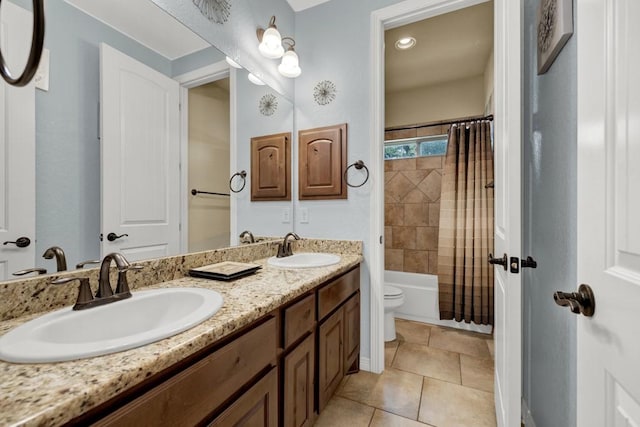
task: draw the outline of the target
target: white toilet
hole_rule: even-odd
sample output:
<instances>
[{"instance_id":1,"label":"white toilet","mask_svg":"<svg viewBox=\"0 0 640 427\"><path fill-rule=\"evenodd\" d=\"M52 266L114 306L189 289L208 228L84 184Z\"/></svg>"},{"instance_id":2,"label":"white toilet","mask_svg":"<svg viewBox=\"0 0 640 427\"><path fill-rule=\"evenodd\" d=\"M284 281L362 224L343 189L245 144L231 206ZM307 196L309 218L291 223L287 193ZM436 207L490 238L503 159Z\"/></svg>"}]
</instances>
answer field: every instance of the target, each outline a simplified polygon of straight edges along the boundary
<instances>
[{"instance_id":1,"label":"white toilet","mask_svg":"<svg viewBox=\"0 0 640 427\"><path fill-rule=\"evenodd\" d=\"M404 304L404 295L402 290L396 287L388 285L384 285L384 310L385 314L384 325L384 338L385 342L396 340L395 317L395 310Z\"/></svg>"}]
</instances>

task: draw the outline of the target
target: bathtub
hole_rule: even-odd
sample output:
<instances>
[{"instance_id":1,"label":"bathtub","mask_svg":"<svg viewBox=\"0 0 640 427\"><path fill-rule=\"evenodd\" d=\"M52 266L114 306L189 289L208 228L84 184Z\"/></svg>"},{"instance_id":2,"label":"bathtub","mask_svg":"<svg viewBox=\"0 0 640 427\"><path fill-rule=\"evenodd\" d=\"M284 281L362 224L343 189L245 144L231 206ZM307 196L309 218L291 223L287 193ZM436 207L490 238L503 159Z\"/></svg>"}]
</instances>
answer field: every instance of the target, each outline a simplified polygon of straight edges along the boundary
<instances>
[{"instance_id":1,"label":"bathtub","mask_svg":"<svg viewBox=\"0 0 640 427\"><path fill-rule=\"evenodd\" d=\"M438 295L438 280L436 275L400 272L396 271L385 270L384 275L384 281L385 285L391 285L400 288L404 293L405 302L400 308L396 310L396 318L416 321L477 332L491 334L491 326L487 325L477 325L473 323L458 322L451 320L439 320Z\"/></svg>"}]
</instances>

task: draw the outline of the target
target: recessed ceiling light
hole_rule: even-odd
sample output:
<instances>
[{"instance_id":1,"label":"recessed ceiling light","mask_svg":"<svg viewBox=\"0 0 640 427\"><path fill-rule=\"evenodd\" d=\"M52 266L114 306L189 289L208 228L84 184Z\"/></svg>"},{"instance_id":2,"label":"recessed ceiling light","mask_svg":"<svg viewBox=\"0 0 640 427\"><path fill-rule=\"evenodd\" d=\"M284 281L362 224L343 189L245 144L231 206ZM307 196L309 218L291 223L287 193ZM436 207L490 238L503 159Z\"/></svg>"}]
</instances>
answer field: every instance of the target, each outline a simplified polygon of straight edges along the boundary
<instances>
[{"instance_id":1,"label":"recessed ceiling light","mask_svg":"<svg viewBox=\"0 0 640 427\"><path fill-rule=\"evenodd\" d=\"M409 49L415 46L416 44L416 39L412 37L404 37L396 41L395 45L396 49L403 50Z\"/></svg>"}]
</instances>

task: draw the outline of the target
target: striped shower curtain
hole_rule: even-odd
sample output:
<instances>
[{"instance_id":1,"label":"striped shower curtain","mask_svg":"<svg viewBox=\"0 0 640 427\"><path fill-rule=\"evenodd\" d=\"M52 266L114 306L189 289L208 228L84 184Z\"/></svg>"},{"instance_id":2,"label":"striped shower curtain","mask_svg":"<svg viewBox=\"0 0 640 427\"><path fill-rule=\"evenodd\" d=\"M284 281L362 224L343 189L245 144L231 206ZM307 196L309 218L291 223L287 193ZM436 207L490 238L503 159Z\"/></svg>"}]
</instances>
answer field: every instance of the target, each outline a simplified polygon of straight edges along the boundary
<instances>
[{"instance_id":1,"label":"striped shower curtain","mask_svg":"<svg viewBox=\"0 0 640 427\"><path fill-rule=\"evenodd\" d=\"M450 130L442 182L438 253L438 273L440 318L483 324L494 324L494 282L493 267L486 262L488 253L493 252L494 238L494 205L493 188L488 188L486 184L493 183L494 175L490 125L488 121L452 125Z\"/></svg>"}]
</instances>

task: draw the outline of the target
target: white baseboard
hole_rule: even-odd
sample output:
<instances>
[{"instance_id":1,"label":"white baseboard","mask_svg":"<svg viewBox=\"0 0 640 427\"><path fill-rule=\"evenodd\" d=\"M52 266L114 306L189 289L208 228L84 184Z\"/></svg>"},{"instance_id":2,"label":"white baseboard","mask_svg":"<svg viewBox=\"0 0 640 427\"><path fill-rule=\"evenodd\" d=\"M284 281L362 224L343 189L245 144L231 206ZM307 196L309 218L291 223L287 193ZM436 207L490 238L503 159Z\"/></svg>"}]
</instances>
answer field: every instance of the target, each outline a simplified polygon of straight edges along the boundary
<instances>
[{"instance_id":1,"label":"white baseboard","mask_svg":"<svg viewBox=\"0 0 640 427\"><path fill-rule=\"evenodd\" d=\"M360 370L371 372L370 365L370 359L365 357L360 357Z\"/></svg>"},{"instance_id":2,"label":"white baseboard","mask_svg":"<svg viewBox=\"0 0 640 427\"><path fill-rule=\"evenodd\" d=\"M522 401L522 421L525 427L536 427L534 420L526 402L523 398Z\"/></svg>"}]
</instances>

